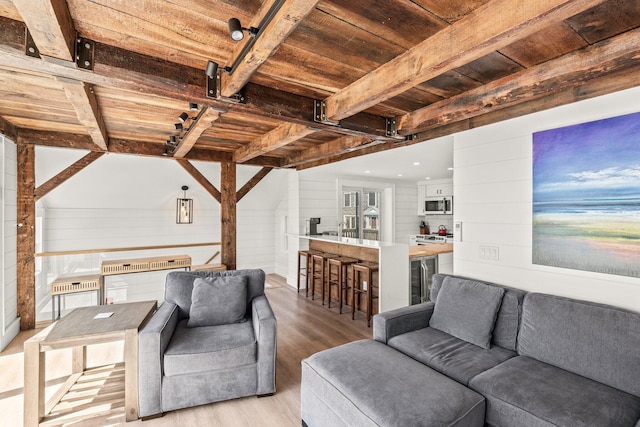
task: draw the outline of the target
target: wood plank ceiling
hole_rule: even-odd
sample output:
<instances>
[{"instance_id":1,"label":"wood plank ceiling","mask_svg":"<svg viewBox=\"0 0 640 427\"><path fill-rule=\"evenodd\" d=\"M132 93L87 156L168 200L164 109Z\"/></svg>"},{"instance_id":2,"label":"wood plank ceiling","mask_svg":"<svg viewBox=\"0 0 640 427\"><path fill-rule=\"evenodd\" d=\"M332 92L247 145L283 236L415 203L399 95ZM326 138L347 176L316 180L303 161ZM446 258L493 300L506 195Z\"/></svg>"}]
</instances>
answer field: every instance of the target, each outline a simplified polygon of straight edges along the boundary
<instances>
[{"instance_id":1,"label":"wood plank ceiling","mask_svg":"<svg viewBox=\"0 0 640 427\"><path fill-rule=\"evenodd\" d=\"M278 167L306 168L376 151L422 142L439 136L631 87L640 83L640 2L636 0L305 0L0 0L0 130L20 143L87 149L94 152L109 152ZM258 35L235 42L229 36L227 21L234 16L247 28L257 27ZM209 60L219 64L219 80L209 97L204 70ZM189 114L181 132L174 127L182 111ZM93 44L93 51L86 59L75 58ZM189 111L189 103L197 103L197 109ZM174 135L176 147L166 143Z\"/></svg>"}]
</instances>

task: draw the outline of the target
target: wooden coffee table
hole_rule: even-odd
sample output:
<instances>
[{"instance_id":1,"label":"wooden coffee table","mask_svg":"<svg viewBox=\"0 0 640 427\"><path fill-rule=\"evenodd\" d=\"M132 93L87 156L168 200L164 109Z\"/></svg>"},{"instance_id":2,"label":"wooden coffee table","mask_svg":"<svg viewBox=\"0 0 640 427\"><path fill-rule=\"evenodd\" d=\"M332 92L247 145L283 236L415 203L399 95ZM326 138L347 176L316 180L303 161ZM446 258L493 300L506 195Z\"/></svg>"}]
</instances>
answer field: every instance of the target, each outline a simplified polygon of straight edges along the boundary
<instances>
[{"instance_id":1,"label":"wooden coffee table","mask_svg":"<svg viewBox=\"0 0 640 427\"><path fill-rule=\"evenodd\" d=\"M24 368L25 372L24 391L24 426L38 426L65 396L74 385L87 373L86 358L86 346L115 341L124 340L124 402L126 422L138 419L138 331L151 317L157 309L157 301L128 303L77 308L24 343ZM60 390L55 393L50 401L45 404L45 351L63 348L72 348L72 373ZM112 313L109 317L95 318L102 313Z\"/></svg>"}]
</instances>

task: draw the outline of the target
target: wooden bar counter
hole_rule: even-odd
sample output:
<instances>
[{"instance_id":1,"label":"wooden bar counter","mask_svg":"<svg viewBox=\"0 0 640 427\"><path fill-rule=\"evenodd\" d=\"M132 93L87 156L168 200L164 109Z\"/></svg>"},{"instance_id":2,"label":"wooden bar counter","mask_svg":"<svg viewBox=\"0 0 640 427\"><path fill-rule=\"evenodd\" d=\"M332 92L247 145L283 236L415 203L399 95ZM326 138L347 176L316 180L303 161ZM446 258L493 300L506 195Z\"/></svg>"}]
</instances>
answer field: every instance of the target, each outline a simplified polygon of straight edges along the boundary
<instances>
[{"instance_id":1,"label":"wooden bar counter","mask_svg":"<svg viewBox=\"0 0 640 427\"><path fill-rule=\"evenodd\" d=\"M375 262L379 265L379 289L378 308L373 312L382 312L409 305L409 260L408 245L334 236L320 235L318 236L300 236L300 249L312 249L366 261Z\"/></svg>"}]
</instances>

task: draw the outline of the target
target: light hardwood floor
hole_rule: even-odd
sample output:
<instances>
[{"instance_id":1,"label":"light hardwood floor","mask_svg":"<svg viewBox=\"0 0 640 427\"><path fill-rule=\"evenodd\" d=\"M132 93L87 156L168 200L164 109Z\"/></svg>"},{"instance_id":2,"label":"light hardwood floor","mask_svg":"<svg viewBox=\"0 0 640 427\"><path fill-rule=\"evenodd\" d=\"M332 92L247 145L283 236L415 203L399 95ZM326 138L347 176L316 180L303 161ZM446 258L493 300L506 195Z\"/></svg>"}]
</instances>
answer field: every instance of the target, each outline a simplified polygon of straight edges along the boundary
<instances>
[{"instance_id":1,"label":"light hardwood floor","mask_svg":"<svg viewBox=\"0 0 640 427\"><path fill-rule=\"evenodd\" d=\"M355 322L351 320L350 308L343 309L343 315L338 315L337 302L330 310L317 299L313 301L286 284L281 276L269 275L267 282L275 285L267 289L266 294L275 312L278 324L278 339L276 381L277 390L275 395L262 398L251 397L216 403L168 413L157 419L124 423L124 411L109 416L95 417L68 425L79 426L224 426L234 427L247 426L271 426L275 427L300 426L300 400L301 360L316 352L358 339L371 338L372 330L367 327L363 313L357 313ZM21 426L23 402L23 342L38 331L27 331L21 333L0 355L0 426ZM47 353L47 395L51 395L64 380L70 371L71 361L71 350L55 350ZM122 345L118 343L91 346L88 350L88 363L95 366L107 363L114 363L122 361Z\"/></svg>"}]
</instances>

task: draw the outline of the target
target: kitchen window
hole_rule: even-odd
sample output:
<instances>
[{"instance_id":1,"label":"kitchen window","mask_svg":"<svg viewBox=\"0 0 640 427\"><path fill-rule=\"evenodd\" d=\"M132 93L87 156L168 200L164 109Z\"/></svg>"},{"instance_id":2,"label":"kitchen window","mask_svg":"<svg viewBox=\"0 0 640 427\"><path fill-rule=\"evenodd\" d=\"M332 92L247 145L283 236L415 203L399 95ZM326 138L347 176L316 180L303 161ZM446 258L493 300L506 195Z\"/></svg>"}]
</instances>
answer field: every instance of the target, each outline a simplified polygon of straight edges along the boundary
<instances>
[{"instance_id":1,"label":"kitchen window","mask_svg":"<svg viewBox=\"0 0 640 427\"><path fill-rule=\"evenodd\" d=\"M342 218L341 229L341 235L345 237L350 237L371 240L381 240L381 231L379 226L381 221L380 214L380 207L381 191L374 189L367 189L343 188L342 197L344 201L340 217ZM364 203L358 203L362 200Z\"/></svg>"}]
</instances>

